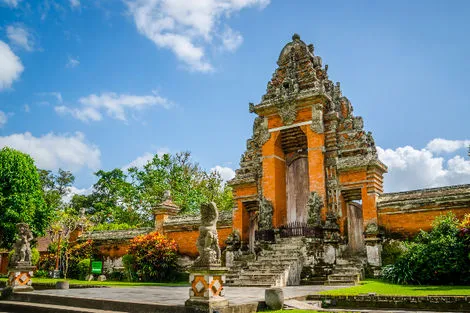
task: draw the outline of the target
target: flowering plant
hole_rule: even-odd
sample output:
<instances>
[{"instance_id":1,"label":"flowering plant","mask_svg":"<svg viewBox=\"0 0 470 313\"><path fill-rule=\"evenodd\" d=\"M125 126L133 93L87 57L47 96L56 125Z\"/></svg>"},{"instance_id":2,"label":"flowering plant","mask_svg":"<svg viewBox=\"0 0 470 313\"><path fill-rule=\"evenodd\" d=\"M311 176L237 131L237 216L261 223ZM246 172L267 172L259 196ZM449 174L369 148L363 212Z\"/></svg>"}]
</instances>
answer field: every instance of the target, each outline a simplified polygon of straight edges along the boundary
<instances>
[{"instance_id":1,"label":"flowering plant","mask_svg":"<svg viewBox=\"0 0 470 313\"><path fill-rule=\"evenodd\" d=\"M130 241L130 245L128 250L128 254L132 255L135 261L134 266L134 270L141 279L147 281L153 281L170 280L174 279L177 271L177 254L178 248L176 242L166 237L158 232L153 232L151 233L137 236Z\"/></svg>"}]
</instances>

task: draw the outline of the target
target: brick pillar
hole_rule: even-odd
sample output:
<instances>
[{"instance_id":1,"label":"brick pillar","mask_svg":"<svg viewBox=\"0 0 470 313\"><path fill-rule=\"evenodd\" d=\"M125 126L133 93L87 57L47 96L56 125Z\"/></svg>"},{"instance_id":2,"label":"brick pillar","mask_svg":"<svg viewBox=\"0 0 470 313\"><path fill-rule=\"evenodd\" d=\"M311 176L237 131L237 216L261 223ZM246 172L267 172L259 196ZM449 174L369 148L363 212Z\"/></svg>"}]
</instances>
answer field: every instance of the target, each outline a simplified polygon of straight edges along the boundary
<instances>
[{"instance_id":1,"label":"brick pillar","mask_svg":"<svg viewBox=\"0 0 470 313\"><path fill-rule=\"evenodd\" d=\"M162 203L158 204L154 210L153 209L155 220L155 230L161 233L164 233L164 228L163 228L165 220L170 216L173 216L178 214L180 210L180 209L172 200L168 190L165 196L166 198Z\"/></svg>"},{"instance_id":2,"label":"brick pillar","mask_svg":"<svg viewBox=\"0 0 470 313\"><path fill-rule=\"evenodd\" d=\"M262 159L263 175L262 179L263 195L266 199L271 201L273 205L273 227L277 228L286 222L287 218L286 205L286 165L284 153L281 146L280 139L280 131L272 132L270 138L264 145L262 149Z\"/></svg>"}]
</instances>

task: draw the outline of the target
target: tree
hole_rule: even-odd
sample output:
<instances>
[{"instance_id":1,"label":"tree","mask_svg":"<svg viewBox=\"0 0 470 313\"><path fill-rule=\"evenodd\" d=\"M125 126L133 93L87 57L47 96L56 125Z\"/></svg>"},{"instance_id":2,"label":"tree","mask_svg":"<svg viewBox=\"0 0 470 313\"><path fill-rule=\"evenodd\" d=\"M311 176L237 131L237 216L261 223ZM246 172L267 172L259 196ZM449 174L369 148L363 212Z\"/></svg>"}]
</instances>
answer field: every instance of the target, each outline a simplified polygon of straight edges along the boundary
<instances>
[{"instance_id":1,"label":"tree","mask_svg":"<svg viewBox=\"0 0 470 313\"><path fill-rule=\"evenodd\" d=\"M65 205L62 198L70 192L70 188L73 184L75 180L74 176L71 172L59 169L56 176L51 170L38 169L38 171L42 187L43 192L43 196L45 200L47 206L51 209L56 210L64 209Z\"/></svg>"},{"instance_id":2,"label":"tree","mask_svg":"<svg viewBox=\"0 0 470 313\"><path fill-rule=\"evenodd\" d=\"M50 208L45 204L39 175L32 158L28 155L13 149L6 147L0 150L0 247L10 248L13 242L16 232L16 224L20 222L28 223L34 235L39 236L44 234L44 230L48 227L52 214Z\"/></svg>"}]
</instances>

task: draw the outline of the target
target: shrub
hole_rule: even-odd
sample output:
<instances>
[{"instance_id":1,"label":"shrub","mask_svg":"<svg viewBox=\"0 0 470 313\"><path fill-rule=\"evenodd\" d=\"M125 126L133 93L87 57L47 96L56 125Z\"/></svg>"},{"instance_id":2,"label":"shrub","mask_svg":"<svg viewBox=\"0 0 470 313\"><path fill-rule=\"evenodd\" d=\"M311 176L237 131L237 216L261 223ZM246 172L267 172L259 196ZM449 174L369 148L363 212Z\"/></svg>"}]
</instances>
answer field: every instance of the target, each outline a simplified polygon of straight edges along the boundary
<instances>
[{"instance_id":1,"label":"shrub","mask_svg":"<svg viewBox=\"0 0 470 313\"><path fill-rule=\"evenodd\" d=\"M140 278L145 281L157 281L172 280L176 277L177 265L177 246L174 240L169 240L163 235L157 232L153 232L148 234L137 236L131 240L128 253L133 256L135 260L134 267L139 277Z\"/></svg>"},{"instance_id":2,"label":"shrub","mask_svg":"<svg viewBox=\"0 0 470 313\"><path fill-rule=\"evenodd\" d=\"M87 276L90 272L90 268L91 262L89 258L85 259L84 259L79 262L78 261L77 267L78 279L83 280L85 280Z\"/></svg>"},{"instance_id":3,"label":"shrub","mask_svg":"<svg viewBox=\"0 0 470 313\"><path fill-rule=\"evenodd\" d=\"M80 279L80 273L78 267L79 262L86 259L91 259L93 255L94 250L93 249L93 244L92 240L76 243L71 246L68 253L70 254L68 270L67 277L70 278Z\"/></svg>"},{"instance_id":4,"label":"shrub","mask_svg":"<svg viewBox=\"0 0 470 313\"><path fill-rule=\"evenodd\" d=\"M45 278L49 276L49 275L48 271L44 270L38 270L34 273L34 277L41 278Z\"/></svg>"},{"instance_id":5,"label":"shrub","mask_svg":"<svg viewBox=\"0 0 470 313\"><path fill-rule=\"evenodd\" d=\"M124 275L127 281L135 281L136 279L136 275L134 263L135 263L135 259L133 255L127 254L122 257L122 260L124 268Z\"/></svg>"},{"instance_id":6,"label":"shrub","mask_svg":"<svg viewBox=\"0 0 470 313\"><path fill-rule=\"evenodd\" d=\"M396 262L402 254L406 251L406 247L404 243L398 240L388 240L383 243L382 258L382 263L384 266L396 263Z\"/></svg>"},{"instance_id":7,"label":"shrub","mask_svg":"<svg viewBox=\"0 0 470 313\"><path fill-rule=\"evenodd\" d=\"M465 243L463 238L459 235L460 231L458 221L452 213L437 217L433 223L433 229L429 232L422 231L413 242L406 244L406 250L398 259L395 264L384 267L382 271L383 278L390 281L401 284L464 284L470 281L470 263L467 258L468 252L468 247Z\"/></svg>"}]
</instances>

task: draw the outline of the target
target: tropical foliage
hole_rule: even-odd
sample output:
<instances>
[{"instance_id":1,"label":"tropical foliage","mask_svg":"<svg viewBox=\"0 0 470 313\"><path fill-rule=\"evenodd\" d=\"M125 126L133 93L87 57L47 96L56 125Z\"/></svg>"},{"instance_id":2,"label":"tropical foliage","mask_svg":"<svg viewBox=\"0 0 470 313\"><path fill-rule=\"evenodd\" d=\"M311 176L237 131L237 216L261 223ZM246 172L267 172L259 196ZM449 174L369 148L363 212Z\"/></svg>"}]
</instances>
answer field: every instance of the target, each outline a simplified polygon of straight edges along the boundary
<instances>
[{"instance_id":1,"label":"tropical foliage","mask_svg":"<svg viewBox=\"0 0 470 313\"><path fill-rule=\"evenodd\" d=\"M40 178L37 170L31 157L19 151L5 147L0 152L0 247L10 248L14 242L14 238L16 234L16 224L20 222L28 223L34 235L37 236L43 235L46 228L47 228L52 215L50 208L45 203L42 191Z\"/></svg>"},{"instance_id":2,"label":"tropical foliage","mask_svg":"<svg viewBox=\"0 0 470 313\"><path fill-rule=\"evenodd\" d=\"M437 217L433 223L433 229L428 232L422 231L412 242L406 243L404 252L393 265L385 266L382 271L383 278L392 282L402 284L466 284L470 282L470 264L469 255L470 249L469 245L470 235L468 221L470 217L467 216L463 222L459 223L458 219L451 212L449 214Z\"/></svg>"},{"instance_id":3,"label":"tropical foliage","mask_svg":"<svg viewBox=\"0 0 470 313\"><path fill-rule=\"evenodd\" d=\"M152 233L141 235L132 239L127 253L132 257L134 264L133 272L135 272L140 279L144 281L167 281L175 279L177 275L177 245L175 241L167 238L163 235L157 232L152 232Z\"/></svg>"}]
</instances>

